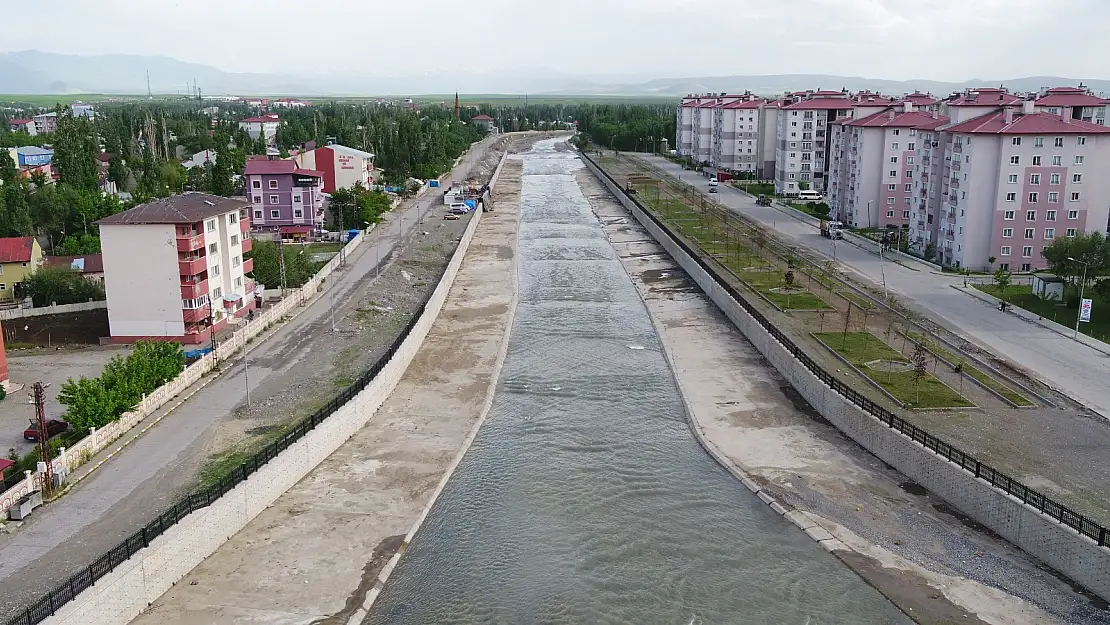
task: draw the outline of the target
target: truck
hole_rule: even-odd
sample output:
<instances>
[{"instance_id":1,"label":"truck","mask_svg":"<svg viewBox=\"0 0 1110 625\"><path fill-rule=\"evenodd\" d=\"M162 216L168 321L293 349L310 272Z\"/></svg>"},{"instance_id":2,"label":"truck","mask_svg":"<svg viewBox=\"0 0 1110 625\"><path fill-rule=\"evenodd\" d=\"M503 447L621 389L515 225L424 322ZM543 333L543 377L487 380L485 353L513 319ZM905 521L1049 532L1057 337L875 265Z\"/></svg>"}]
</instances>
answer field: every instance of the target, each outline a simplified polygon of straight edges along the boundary
<instances>
[{"instance_id":1,"label":"truck","mask_svg":"<svg viewBox=\"0 0 1110 625\"><path fill-rule=\"evenodd\" d=\"M822 236L832 239L842 239L843 237L842 223L838 221L821 220L820 225L820 231Z\"/></svg>"}]
</instances>

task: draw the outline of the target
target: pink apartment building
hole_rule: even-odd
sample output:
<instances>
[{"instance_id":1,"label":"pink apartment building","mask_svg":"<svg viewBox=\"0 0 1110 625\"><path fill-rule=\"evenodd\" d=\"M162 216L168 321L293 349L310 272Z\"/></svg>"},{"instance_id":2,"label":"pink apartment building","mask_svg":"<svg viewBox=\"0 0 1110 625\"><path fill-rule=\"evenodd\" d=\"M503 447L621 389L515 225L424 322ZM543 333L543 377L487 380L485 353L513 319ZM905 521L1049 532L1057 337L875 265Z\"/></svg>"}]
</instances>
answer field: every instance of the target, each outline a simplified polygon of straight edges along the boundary
<instances>
[{"instance_id":1,"label":"pink apartment building","mask_svg":"<svg viewBox=\"0 0 1110 625\"><path fill-rule=\"evenodd\" d=\"M809 91L791 94L784 101L777 117L776 136L775 190L778 195L796 195L799 191L808 189L824 192L827 186L828 165L830 161L831 143L828 133L832 121L849 116L854 103L846 91Z\"/></svg>"}]
</instances>

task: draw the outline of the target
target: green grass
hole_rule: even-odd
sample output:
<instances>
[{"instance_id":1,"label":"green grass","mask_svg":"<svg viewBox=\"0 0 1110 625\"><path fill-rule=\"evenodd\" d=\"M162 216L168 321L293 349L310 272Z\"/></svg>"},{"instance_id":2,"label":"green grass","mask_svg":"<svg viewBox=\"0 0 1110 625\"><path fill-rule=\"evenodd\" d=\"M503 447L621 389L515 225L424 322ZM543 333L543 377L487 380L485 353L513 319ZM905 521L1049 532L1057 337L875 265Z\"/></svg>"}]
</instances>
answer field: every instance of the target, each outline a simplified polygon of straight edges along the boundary
<instances>
[{"instance_id":1,"label":"green grass","mask_svg":"<svg viewBox=\"0 0 1110 625\"><path fill-rule=\"evenodd\" d=\"M990 375L974 366L967 363L964 358L930 341L919 333L907 333L909 337L924 344L928 349L950 363L955 364L961 364L963 372L1018 406L1034 406L1035 404L1026 397L1004 385Z\"/></svg>"},{"instance_id":2,"label":"green grass","mask_svg":"<svg viewBox=\"0 0 1110 625\"><path fill-rule=\"evenodd\" d=\"M1064 306L1059 300L1047 300L1034 295L1030 285L1017 285L1008 287L1005 294L1006 301L1047 319L1070 328L1075 326L1078 310ZM1084 290L1084 297L1092 299L1091 321L1087 323L1080 323L1080 332L1104 342L1110 342L1110 301L1101 297L1091 287ZM996 297L1000 296L998 289L992 285L974 285L979 289ZM1075 292L1069 292L1073 297Z\"/></svg>"},{"instance_id":3,"label":"green grass","mask_svg":"<svg viewBox=\"0 0 1110 625\"><path fill-rule=\"evenodd\" d=\"M846 299L850 301L858 307L867 310L873 310L876 306L872 301L850 290L841 290L837 293Z\"/></svg>"},{"instance_id":4,"label":"green grass","mask_svg":"<svg viewBox=\"0 0 1110 625\"><path fill-rule=\"evenodd\" d=\"M895 371L887 372L870 369L865 363L877 360L888 360L896 362L909 362L903 355L869 332L852 332L846 333L831 332L812 334L855 366L866 376L908 407L925 408L969 407L975 405L930 373L923 374L919 382L914 380L914 371Z\"/></svg>"},{"instance_id":5,"label":"green grass","mask_svg":"<svg viewBox=\"0 0 1110 625\"><path fill-rule=\"evenodd\" d=\"M304 244L302 248L305 254L313 254L322 253L337 252L343 248L345 244L338 242L321 242L317 243Z\"/></svg>"}]
</instances>

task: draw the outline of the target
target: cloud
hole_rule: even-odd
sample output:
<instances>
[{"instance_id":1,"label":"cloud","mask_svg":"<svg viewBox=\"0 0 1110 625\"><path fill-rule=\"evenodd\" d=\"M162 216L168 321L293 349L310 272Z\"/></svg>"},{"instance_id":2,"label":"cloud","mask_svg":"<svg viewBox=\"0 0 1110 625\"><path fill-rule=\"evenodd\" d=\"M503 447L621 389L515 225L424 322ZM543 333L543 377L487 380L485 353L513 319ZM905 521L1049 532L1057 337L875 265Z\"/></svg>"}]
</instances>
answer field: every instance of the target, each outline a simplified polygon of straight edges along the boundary
<instances>
[{"instance_id":1,"label":"cloud","mask_svg":"<svg viewBox=\"0 0 1110 625\"><path fill-rule=\"evenodd\" d=\"M27 29L15 19L0 23L0 52L27 49L83 54L114 53L159 54L230 70L310 74L392 75L440 70L505 71L514 68L545 68L571 74L704 75L779 73L829 73L891 78L923 78L955 80L1049 74L1094 78L1108 77L1101 61L1110 54L1110 42L1096 31L1110 16L1110 4L1097 0L826 0L735 0L713 4L690 0L565 0L556 4L517 0L407 0L403 2L336 0L308 3L285 0L114 0L54 0L35 7L50 27Z\"/></svg>"}]
</instances>

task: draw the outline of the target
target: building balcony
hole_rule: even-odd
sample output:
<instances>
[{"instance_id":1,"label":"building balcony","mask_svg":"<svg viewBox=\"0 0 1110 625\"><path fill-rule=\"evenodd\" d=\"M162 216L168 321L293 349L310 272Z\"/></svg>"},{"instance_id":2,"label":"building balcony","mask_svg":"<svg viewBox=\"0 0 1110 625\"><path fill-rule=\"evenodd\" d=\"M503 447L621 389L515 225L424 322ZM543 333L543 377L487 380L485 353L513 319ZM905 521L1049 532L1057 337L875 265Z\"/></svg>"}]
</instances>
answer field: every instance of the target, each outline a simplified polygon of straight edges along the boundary
<instances>
[{"instance_id":1,"label":"building balcony","mask_svg":"<svg viewBox=\"0 0 1110 625\"><path fill-rule=\"evenodd\" d=\"M195 299L201 296L209 293L209 284L207 279L206 279L195 282L181 282L181 293L182 299Z\"/></svg>"},{"instance_id":2,"label":"building balcony","mask_svg":"<svg viewBox=\"0 0 1110 625\"><path fill-rule=\"evenodd\" d=\"M250 238L243 238L241 241L241 249L243 253L250 252L253 248L253 240Z\"/></svg>"},{"instance_id":3,"label":"building balcony","mask_svg":"<svg viewBox=\"0 0 1110 625\"><path fill-rule=\"evenodd\" d=\"M198 323L206 320L210 318L210 305L206 305L199 308L191 309L183 309L182 312L183 322L187 324L192 323Z\"/></svg>"},{"instance_id":4,"label":"building balcony","mask_svg":"<svg viewBox=\"0 0 1110 625\"><path fill-rule=\"evenodd\" d=\"M951 188L954 189L959 189L960 187L959 181L954 179L952 180L951 181Z\"/></svg>"},{"instance_id":5,"label":"building balcony","mask_svg":"<svg viewBox=\"0 0 1110 625\"><path fill-rule=\"evenodd\" d=\"M961 169L961 163L958 161L953 161L951 165L952 170L955 171L960 171Z\"/></svg>"},{"instance_id":6,"label":"building balcony","mask_svg":"<svg viewBox=\"0 0 1110 625\"><path fill-rule=\"evenodd\" d=\"M244 217L239 220L241 233L246 233L250 232L251 228L251 222L250 218Z\"/></svg>"},{"instance_id":7,"label":"building balcony","mask_svg":"<svg viewBox=\"0 0 1110 625\"><path fill-rule=\"evenodd\" d=\"M953 152L958 153L962 153L963 151L963 145L961 144L953 144L952 147Z\"/></svg>"},{"instance_id":8,"label":"building balcony","mask_svg":"<svg viewBox=\"0 0 1110 625\"><path fill-rule=\"evenodd\" d=\"M204 256L197 257L185 260L179 260L179 275L184 276L193 276L204 272L207 268L207 258Z\"/></svg>"},{"instance_id":9,"label":"building balcony","mask_svg":"<svg viewBox=\"0 0 1110 625\"><path fill-rule=\"evenodd\" d=\"M179 233L176 240L177 244L177 251L187 253L203 249L205 244L203 234L191 235L182 235Z\"/></svg>"},{"instance_id":10,"label":"building balcony","mask_svg":"<svg viewBox=\"0 0 1110 625\"><path fill-rule=\"evenodd\" d=\"M245 259L242 264L243 273L249 273L253 271L254 264L253 259Z\"/></svg>"}]
</instances>

